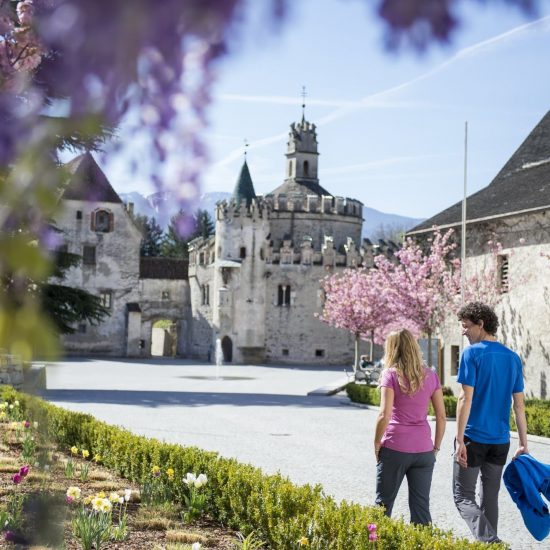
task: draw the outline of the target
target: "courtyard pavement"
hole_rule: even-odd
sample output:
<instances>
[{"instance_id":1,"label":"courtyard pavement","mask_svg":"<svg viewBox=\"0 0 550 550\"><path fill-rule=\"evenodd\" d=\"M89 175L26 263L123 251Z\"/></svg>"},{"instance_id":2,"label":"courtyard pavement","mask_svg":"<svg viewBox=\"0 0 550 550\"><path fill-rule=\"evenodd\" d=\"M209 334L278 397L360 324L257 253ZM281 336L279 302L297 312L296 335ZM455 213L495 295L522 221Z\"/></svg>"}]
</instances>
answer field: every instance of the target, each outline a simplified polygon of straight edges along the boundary
<instances>
[{"instance_id":1,"label":"courtyard pavement","mask_svg":"<svg viewBox=\"0 0 550 550\"><path fill-rule=\"evenodd\" d=\"M321 484L328 495L364 504L373 504L375 485L375 463L372 446L377 410L353 406L342 393L332 396L308 395L312 390L338 384L345 380L344 367L286 366L246 366L224 365L217 370L216 366L187 360L162 359L156 360L127 360L71 359L47 365L47 389L42 393L45 399L67 409L89 413L101 420L124 427L136 433L188 446L195 446L260 467L266 473L280 472L299 484ZM455 535L469 537L469 532L454 507L451 491L452 447L455 423L450 420L434 472L431 496L431 508L434 524L441 528L454 530ZM503 487L500 496L499 534L514 550L549 548L549 542L537 543L524 527L518 510ZM532 438L529 451L540 461L550 464L550 439ZM394 515L408 517L407 491L404 483L395 505ZM512 440L511 451L515 450L518 440Z\"/></svg>"}]
</instances>

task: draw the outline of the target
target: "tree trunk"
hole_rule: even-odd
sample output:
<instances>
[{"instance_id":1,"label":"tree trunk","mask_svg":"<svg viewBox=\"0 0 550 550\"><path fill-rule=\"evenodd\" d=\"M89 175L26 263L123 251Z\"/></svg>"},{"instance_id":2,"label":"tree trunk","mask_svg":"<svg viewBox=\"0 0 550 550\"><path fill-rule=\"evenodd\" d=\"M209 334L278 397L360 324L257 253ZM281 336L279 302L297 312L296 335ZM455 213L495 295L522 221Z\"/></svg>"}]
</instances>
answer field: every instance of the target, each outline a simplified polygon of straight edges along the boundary
<instances>
[{"instance_id":1,"label":"tree trunk","mask_svg":"<svg viewBox=\"0 0 550 550\"><path fill-rule=\"evenodd\" d=\"M354 373L358 371L359 365L359 344L360 338L359 333L355 333L355 352L354 369Z\"/></svg>"},{"instance_id":2,"label":"tree trunk","mask_svg":"<svg viewBox=\"0 0 550 550\"><path fill-rule=\"evenodd\" d=\"M373 362L373 355L374 337L374 330L371 330L370 340L370 344L369 361Z\"/></svg>"},{"instance_id":3,"label":"tree trunk","mask_svg":"<svg viewBox=\"0 0 550 550\"><path fill-rule=\"evenodd\" d=\"M428 367L432 369L432 346L431 344L432 332L429 328L427 332L428 338Z\"/></svg>"}]
</instances>

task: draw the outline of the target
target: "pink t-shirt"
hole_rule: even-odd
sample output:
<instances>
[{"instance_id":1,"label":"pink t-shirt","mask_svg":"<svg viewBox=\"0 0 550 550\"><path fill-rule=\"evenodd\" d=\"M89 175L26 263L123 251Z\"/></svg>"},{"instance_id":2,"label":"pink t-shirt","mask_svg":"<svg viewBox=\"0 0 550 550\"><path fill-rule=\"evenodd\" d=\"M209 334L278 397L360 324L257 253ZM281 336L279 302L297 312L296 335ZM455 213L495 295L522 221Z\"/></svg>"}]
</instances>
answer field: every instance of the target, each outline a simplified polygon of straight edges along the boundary
<instances>
[{"instance_id":1,"label":"pink t-shirt","mask_svg":"<svg viewBox=\"0 0 550 550\"><path fill-rule=\"evenodd\" d=\"M394 400L391 419L382 438L381 445L390 449L402 452L415 453L431 451L433 447L430 427L427 421L427 413L432 394L440 387L438 376L433 370L425 368L426 375L422 386L414 395L407 395L400 388L395 368L385 369L381 375L380 386L391 388L394 393Z\"/></svg>"}]
</instances>

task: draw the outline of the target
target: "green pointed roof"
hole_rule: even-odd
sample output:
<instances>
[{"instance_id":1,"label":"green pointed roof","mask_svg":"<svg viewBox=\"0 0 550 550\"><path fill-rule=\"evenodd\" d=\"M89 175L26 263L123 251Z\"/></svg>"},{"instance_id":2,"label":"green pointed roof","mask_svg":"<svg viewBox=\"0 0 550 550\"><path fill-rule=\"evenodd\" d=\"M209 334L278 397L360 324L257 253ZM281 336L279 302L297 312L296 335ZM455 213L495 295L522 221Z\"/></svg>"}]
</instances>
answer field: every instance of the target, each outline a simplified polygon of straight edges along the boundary
<instances>
[{"instance_id":1,"label":"green pointed roof","mask_svg":"<svg viewBox=\"0 0 550 550\"><path fill-rule=\"evenodd\" d=\"M240 205L243 200L246 200L246 205L249 206L252 200L256 198L254 187L246 160L244 162L238 179L232 196L232 201Z\"/></svg>"}]
</instances>

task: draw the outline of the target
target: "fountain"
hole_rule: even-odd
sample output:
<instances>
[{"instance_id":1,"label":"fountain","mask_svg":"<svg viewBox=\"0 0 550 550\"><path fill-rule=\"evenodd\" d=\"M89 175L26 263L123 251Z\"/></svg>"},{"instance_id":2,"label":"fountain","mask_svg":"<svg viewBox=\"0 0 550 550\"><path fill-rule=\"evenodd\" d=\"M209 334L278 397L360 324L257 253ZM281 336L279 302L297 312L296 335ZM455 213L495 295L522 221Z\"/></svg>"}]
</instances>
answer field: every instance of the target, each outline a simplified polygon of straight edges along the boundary
<instances>
[{"instance_id":1,"label":"fountain","mask_svg":"<svg viewBox=\"0 0 550 550\"><path fill-rule=\"evenodd\" d=\"M220 372L220 367L223 363L223 353L221 344L221 340L218 338L216 339L215 352L216 374L216 378L219 379L220 377L219 370Z\"/></svg>"}]
</instances>

